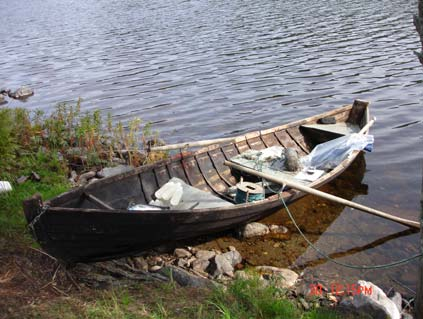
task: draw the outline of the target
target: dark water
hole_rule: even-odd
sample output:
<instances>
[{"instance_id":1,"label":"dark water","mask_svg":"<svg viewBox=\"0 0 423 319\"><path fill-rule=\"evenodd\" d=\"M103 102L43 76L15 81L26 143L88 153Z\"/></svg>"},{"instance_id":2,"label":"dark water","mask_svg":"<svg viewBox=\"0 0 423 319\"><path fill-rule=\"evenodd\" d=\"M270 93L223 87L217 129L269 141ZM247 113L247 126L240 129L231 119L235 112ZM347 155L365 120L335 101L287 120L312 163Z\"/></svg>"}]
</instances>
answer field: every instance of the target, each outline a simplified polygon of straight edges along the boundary
<instances>
[{"instance_id":1,"label":"dark water","mask_svg":"<svg viewBox=\"0 0 423 319\"><path fill-rule=\"evenodd\" d=\"M311 115L351 102L355 97L372 101L372 111L378 120L372 131L376 138L375 151L365 156L366 168L359 183L346 181L332 184L328 190L340 195L349 187L355 201L408 218L417 219L420 211L423 111L423 70L413 53L420 45L412 24L412 14L416 9L416 1L396 0L367 1L361 0L315 1L238 1L207 0L188 1L174 0L142 1L66 0L60 1L20 0L12 2L0 0L0 86L14 89L25 83L34 88L36 93L24 106L31 109L41 108L49 111L58 101L71 101L83 97L83 107L88 110L99 108L112 113L115 119L125 121L136 116L154 123L154 127L169 142L227 136L255 129L271 127L286 121ZM402 231L405 227L341 207L322 209L315 214L305 213L306 200L292 207L300 222L311 226L321 223L326 225L318 231L310 234L321 248L329 253L348 250ZM404 234L377 246L338 258L346 262L361 264L383 263L417 253L418 239L417 234ZM388 271L357 272L342 269L341 278L364 277L377 281L389 276L415 289L416 263ZM302 244L299 238L296 248L274 247L274 263L304 263L317 258L314 253L299 248ZM341 270L328 262L315 267L316 274L329 277ZM283 253L291 250L305 253L297 260L288 260ZM308 208L313 212L325 202L316 200L316 205ZM10 106L19 106L20 102L11 102ZM259 242L251 247L261 247Z\"/></svg>"}]
</instances>

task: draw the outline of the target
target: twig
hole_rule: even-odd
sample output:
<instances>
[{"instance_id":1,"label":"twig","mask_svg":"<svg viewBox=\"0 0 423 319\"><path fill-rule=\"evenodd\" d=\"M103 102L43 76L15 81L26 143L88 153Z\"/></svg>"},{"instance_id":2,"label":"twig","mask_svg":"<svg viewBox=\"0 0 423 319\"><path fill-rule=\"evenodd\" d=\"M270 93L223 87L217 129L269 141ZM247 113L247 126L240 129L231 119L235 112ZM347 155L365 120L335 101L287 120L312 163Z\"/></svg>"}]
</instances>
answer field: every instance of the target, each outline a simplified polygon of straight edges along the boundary
<instances>
[{"instance_id":1,"label":"twig","mask_svg":"<svg viewBox=\"0 0 423 319\"><path fill-rule=\"evenodd\" d=\"M31 249L35 251L48 257L57 262L57 259L54 257L45 252L38 249L37 248L29 247Z\"/></svg>"}]
</instances>

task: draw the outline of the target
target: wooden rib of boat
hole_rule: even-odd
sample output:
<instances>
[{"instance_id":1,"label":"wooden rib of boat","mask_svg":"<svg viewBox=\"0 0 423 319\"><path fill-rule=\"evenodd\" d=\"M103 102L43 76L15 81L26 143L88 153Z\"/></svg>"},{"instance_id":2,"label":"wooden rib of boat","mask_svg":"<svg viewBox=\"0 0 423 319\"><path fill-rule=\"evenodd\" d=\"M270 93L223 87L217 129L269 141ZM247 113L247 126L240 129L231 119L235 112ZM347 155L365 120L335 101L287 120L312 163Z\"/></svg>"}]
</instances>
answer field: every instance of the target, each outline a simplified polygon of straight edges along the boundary
<instances>
[{"instance_id":1,"label":"wooden rib of boat","mask_svg":"<svg viewBox=\"0 0 423 319\"><path fill-rule=\"evenodd\" d=\"M294 147L300 155L306 155L318 144L351 132L357 132L369 122L368 102L356 100L353 105L349 105L314 116L266 130L252 132L235 138L232 142L207 146L199 150L177 154L169 159L143 166L122 174L102 179L86 186L79 187L43 203L40 197L35 195L24 202L24 212L31 231L44 250L58 258L69 262L105 260L124 256L135 255L146 249L165 243L230 229L246 223L261 219L275 212L283 206L278 195L273 194L260 201L234 205L226 207L197 209L132 211L127 209L130 202L149 203L154 197L154 193L173 177L177 177L189 185L223 198L227 189L237 183L238 172L234 172L224 165L225 161L249 149L258 150L273 146ZM307 185L311 187L317 188L328 182L343 172L360 152L356 151L335 168ZM288 205L306 194L293 189L289 189L280 194ZM336 124L318 124L328 118L336 119Z\"/></svg>"}]
</instances>

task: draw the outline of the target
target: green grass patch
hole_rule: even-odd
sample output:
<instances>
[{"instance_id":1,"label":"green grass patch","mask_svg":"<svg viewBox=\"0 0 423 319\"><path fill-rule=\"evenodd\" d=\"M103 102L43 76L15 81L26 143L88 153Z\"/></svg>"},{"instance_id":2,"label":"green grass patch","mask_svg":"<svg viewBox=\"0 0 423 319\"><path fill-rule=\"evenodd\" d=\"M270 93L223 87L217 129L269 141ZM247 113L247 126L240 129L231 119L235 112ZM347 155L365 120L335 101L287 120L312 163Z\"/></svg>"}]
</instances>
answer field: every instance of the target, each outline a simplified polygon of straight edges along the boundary
<instances>
[{"instance_id":1,"label":"green grass patch","mask_svg":"<svg viewBox=\"0 0 423 319\"><path fill-rule=\"evenodd\" d=\"M39 152L38 153L22 156L16 159L12 169L0 172L0 180L6 180L11 181L14 189L10 192L0 194L0 236L4 236L8 237L16 235L25 235L26 223L23 213L22 202L36 193L40 193L44 200L49 199L70 189L70 185L66 177L66 169L60 162L55 154ZM41 178L39 182L28 179L25 183L19 185L14 181L21 176L30 176L33 171L37 173Z\"/></svg>"}]
</instances>

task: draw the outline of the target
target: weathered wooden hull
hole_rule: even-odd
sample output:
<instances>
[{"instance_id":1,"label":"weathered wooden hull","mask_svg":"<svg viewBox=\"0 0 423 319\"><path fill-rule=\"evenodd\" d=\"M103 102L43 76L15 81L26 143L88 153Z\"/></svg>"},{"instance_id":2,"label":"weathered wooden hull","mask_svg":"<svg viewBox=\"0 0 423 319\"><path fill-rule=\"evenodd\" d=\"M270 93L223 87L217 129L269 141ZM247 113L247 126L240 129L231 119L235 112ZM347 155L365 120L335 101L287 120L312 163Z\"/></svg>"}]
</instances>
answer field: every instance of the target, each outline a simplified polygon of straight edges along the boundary
<instances>
[{"instance_id":1,"label":"weathered wooden hull","mask_svg":"<svg viewBox=\"0 0 423 319\"><path fill-rule=\"evenodd\" d=\"M236 178L228 167L223 165L223 161L249 149L261 149L276 145L287 147L295 147L301 155L308 154L315 144L335 137L337 135L312 132L301 129L301 124L316 123L319 119L330 116L335 117L339 122L346 121L362 126L368 121L367 103L359 103L353 107L348 106L275 128L258 132L253 132L240 137L235 142L222 145L215 145L190 153L180 154L164 161L140 167L130 172L104 179L84 187L78 188L57 197L43 204L37 197L24 202L25 215L36 239L49 254L69 262L103 260L136 254L146 249L165 243L222 231L266 217L281 208L282 204L278 195L271 196L262 201L221 208L188 210L144 211L130 211L126 209L129 202L147 203L154 198L154 192L171 178L176 177L197 188L216 194L222 194L228 187L236 184ZM355 152L351 157L345 160L328 174L309 185L317 188L328 182L343 172L352 162L359 152ZM302 197L303 193L293 190L288 190L280 194L288 204ZM85 194L90 194L114 209L112 210L103 208L90 201Z\"/></svg>"}]
</instances>

